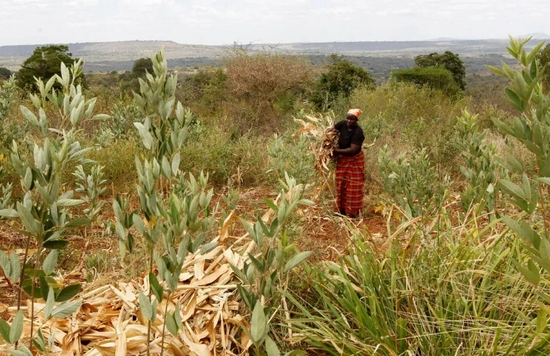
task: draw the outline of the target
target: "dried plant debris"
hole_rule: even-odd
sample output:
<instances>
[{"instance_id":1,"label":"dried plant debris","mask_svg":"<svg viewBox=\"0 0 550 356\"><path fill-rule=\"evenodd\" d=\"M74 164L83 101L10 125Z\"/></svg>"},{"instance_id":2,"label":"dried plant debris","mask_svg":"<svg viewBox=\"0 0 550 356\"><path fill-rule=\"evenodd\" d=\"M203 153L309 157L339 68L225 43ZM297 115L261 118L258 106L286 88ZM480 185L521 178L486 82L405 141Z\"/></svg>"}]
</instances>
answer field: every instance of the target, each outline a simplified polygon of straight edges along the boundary
<instances>
[{"instance_id":1,"label":"dried plant debris","mask_svg":"<svg viewBox=\"0 0 550 356\"><path fill-rule=\"evenodd\" d=\"M294 121L302 125L302 126L299 130L295 132L294 136L305 135L311 136L314 141L312 148L316 157L315 168L318 170L329 171L329 165L334 156L333 155L334 149L337 148L339 136L338 131L333 128L333 118L329 116L317 117L306 115L304 119L295 119Z\"/></svg>"},{"instance_id":2,"label":"dried plant debris","mask_svg":"<svg viewBox=\"0 0 550 356\"><path fill-rule=\"evenodd\" d=\"M167 300L168 294L158 305L156 318L150 338L149 350L151 355L159 355L161 351L164 320L166 316L165 312L172 313L178 308L184 327L176 337L164 329L164 355L235 355L246 354L251 342L242 327L248 328L249 324L245 317L239 313L239 295L236 288L238 281L230 265L241 268L248 257L246 251L251 249L250 240L241 238L239 248L235 245L227 246L220 245L206 254L193 254L186 258L183 271L179 277L179 284L175 292ZM36 317L34 323L35 334L39 325L46 339L54 334L54 346L51 352L56 355L112 355L116 356L135 355L144 355L147 351L147 320L142 314L137 297L141 291L147 295L149 291L149 281L146 277L139 280L124 282L116 282L90 290L84 290L79 297L84 301L77 312L64 319L44 319L44 303L34 302ZM30 334L30 321L27 316L22 338L28 338ZM9 308L10 317L16 314L15 308ZM0 355L4 349L8 345L0 345ZM30 299L25 310L31 310Z\"/></svg>"},{"instance_id":3,"label":"dried plant debris","mask_svg":"<svg viewBox=\"0 0 550 356\"><path fill-rule=\"evenodd\" d=\"M332 128L325 129L324 135L321 140L317 154L317 159L314 167L319 170L329 171L329 164L334 158L334 151L338 146L339 135L338 131Z\"/></svg>"}]
</instances>

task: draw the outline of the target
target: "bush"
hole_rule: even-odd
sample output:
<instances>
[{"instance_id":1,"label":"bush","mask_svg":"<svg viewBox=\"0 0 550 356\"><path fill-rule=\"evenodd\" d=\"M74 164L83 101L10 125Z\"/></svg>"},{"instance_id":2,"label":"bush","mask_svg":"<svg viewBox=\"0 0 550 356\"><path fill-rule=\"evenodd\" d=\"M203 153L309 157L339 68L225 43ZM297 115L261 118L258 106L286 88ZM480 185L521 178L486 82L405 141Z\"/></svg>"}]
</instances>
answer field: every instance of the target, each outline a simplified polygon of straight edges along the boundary
<instances>
[{"instance_id":1,"label":"bush","mask_svg":"<svg viewBox=\"0 0 550 356\"><path fill-rule=\"evenodd\" d=\"M426 86L433 89L440 90L452 97L457 96L460 92L460 88L456 83L450 71L444 68L438 67L415 67L411 69L404 69L396 71L391 74L391 79L398 82L406 82L413 83L421 87Z\"/></svg>"},{"instance_id":2,"label":"bush","mask_svg":"<svg viewBox=\"0 0 550 356\"><path fill-rule=\"evenodd\" d=\"M181 169L196 175L202 171L208 173L210 182L218 186L222 186L226 184L230 186L252 186L267 182L266 173L269 169L266 149L267 139L262 137L247 134L237 137L232 136L231 133L218 126L204 126L199 122L194 125L187 142L182 149Z\"/></svg>"},{"instance_id":3,"label":"bush","mask_svg":"<svg viewBox=\"0 0 550 356\"><path fill-rule=\"evenodd\" d=\"M311 96L311 100L318 109L326 110L332 108L339 98L347 99L356 88L363 87L370 89L374 87L375 82L368 71L354 64L350 61L336 55L331 55L331 62L327 67L326 71L322 73L316 84L315 88Z\"/></svg>"},{"instance_id":4,"label":"bush","mask_svg":"<svg viewBox=\"0 0 550 356\"><path fill-rule=\"evenodd\" d=\"M72 55L68 50L68 46L64 45L49 45L47 46L40 46L35 49L30 57L25 60L17 74L17 83L19 87L35 92L38 92L34 78L42 79L45 82L53 76L61 74L60 69L61 62L69 68L73 65L73 62L78 59L72 57ZM86 87L86 82L84 74L80 73L76 82ZM53 87L60 89L60 84L56 83Z\"/></svg>"},{"instance_id":5,"label":"bush","mask_svg":"<svg viewBox=\"0 0 550 356\"><path fill-rule=\"evenodd\" d=\"M468 99L456 101L451 99L442 92L425 87L421 88L409 83L389 83L378 88L374 91L362 88L355 90L350 98L350 106L363 108L364 113L359 123L363 129L368 140L378 139L375 146L368 150L374 152L385 145L399 152L404 152L426 148L430 159L439 169L455 169L454 160L458 150L449 143L455 133L454 126L456 122L456 117L460 116L462 109L469 105ZM376 155L367 156L367 161L371 166L376 165Z\"/></svg>"},{"instance_id":6,"label":"bush","mask_svg":"<svg viewBox=\"0 0 550 356\"><path fill-rule=\"evenodd\" d=\"M253 56L242 50L236 50L226 59L227 89L228 96L225 105L225 113L229 118L233 127L240 133L250 131L271 132L282 127L283 116L277 110L277 104L283 101L289 101L289 92L296 99L305 94L313 80L313 69L310 63L302 58L295 56L287 56L265 52Z\"/></svg>"},{"instance_id":7,"label":"bush","mask_svg":"<svg viewBox=\"0 0 550 356\"><path fill-rule=\"evenodd\" d=\"M100 165L104 166L104 177L107 181L106 186L115 188L115 193L127 193L133 191L136 181L135 156L139 154L138 146L134 140L117 140L107 147L97 147L89 153L89 158L96 161Z\"/></svg>"}]
</instances>

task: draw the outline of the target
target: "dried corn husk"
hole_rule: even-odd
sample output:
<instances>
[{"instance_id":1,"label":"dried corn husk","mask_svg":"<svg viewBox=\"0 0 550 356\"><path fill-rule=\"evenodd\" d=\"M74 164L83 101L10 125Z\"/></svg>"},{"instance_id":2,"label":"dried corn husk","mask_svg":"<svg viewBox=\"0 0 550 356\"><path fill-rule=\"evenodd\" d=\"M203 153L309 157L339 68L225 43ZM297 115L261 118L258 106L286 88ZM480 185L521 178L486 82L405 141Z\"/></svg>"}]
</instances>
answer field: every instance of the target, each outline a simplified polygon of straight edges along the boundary
<instances>
[{"instance_id":1,"label":"dried corn husk","mask_svg":"<svg viewBox=\"0 0 550 356\"><path fill-rule=\"evenodd\" d=\"M173 313L178 304L180 308L180 315L184 328L175 336L164 330L164 355L241 355L246 353L251 344L247 338L243 338L243 328L249 324L244 317L239 314L239 297L236 287L238 281L229 264L241 267L248 258L247 251L251 250L252 241L243 236L238 239L240 245L220 246L205 254L198 253L187 256L177 289L169 298L164 298L157 308L156 320L152 329L149 348L151 355L159 355L162 347L163 323L166 317L165 312ZM61 355L83 355L87 356L104 355L144 355L147 351L147 320L141 313L138 298L140 292L148 294L149 282L146 276L138 280L114 282L91 290L84 290L79 297L83 299L83 304L76 313L67 318L45 320L43 312L45 304L35 302L35 333L39 325L46 339L53 334L55 339L52 354ZM228 236L228 226L237 216L232 212L220 230L219 240ZM30 337L30 320L26 319L23 338ZM5 350L8 345L0 345L0 354ZM15 315L15 310L9 310L8 314ZM30 300L25 310L30 310Z\"/></svg>"},{"instance_id":2,"label":"dried corn husk","mask_svg":"<svg viewBox=\"0 0 550 356\"><path fill-rule=\"evenodd\" d=\"M295 119L293 120L303 126L300 129L294 133L294 136L303 135L308 135L313 139L314 143L311 148L317 159L315 163L315 169L322 171L329 171L329 164L333 158L333 152L336 147L337 149L339 135L337 130L334 130L333 125L333 118L329 116L323 117L317 117L305 115L306 120L300 119Z\"/></svg>"},{"instance_id":3,"label":"dried corn husk","mask_svg":"<svg viewBox=\"0 0 550 356\"><path fill-rule=\"evenodd\" d=\"M324 136L322 137L321 141L317 150L317 160L314 167L319 170L329 171L329 164L334 158L334 150L338 147L338 143L339 135L338 131L332 128L330 128L325 130Z\"/></svg>"}]
</instances>

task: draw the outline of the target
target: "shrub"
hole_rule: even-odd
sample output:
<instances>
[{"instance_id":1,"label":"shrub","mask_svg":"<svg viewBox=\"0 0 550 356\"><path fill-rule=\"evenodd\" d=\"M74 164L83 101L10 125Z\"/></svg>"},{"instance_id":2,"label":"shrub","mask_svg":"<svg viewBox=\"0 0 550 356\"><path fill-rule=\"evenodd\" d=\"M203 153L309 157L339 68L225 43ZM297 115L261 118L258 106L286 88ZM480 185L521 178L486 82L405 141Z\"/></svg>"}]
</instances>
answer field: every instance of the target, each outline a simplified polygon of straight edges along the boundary
<instances>
[{"instance_id":1,"label":"shrub","mask_svg":"<svg viewBox=\"0 0 550 356\"><path fill-rule=\"evenodd\" d=\"M460 91L460 87L456 83L450 71L444 68L438 67L415 67L411 69L404 69L393 72L391 75L392 80L399 82L406 82L413 83L421 87L426 86L433 89L440 90L452 97L458 95Z\"/></svg>"},{"instance_id":2,"label":"shrub","mask_svg":"<svg viewBox=\"0 0 550 356\"><path fill-rule=\"evenodd\" d=\"M218 186L226 184L233 186L252 186L265 182L269 177L265 176L269 168L266 148L267 139L263 137L249 134L236 137L221 127L215 126L203 126L199 122L191 130L189 139L182 149L181 169L196 174L201 171L208 172L210 182Z\"/></svg>"},{"instance_id":3,"label":"shrub","mask_svg":"<svg viewBox=\"0 0 550 356\"><path fill-rule=\"evenodd\" d=\"M225 112L230 118L232 126L236 127L237 131L241 133L249 131L266 131L270 132L281 127L282 116L276 111L276 104L290 93L294 93L295 97L299 97L309 88L313 78L313 69L310 63L298 56L287 56L265 52L255 55L251 55L242 50L234 50L226 60L228 100L225 104Z\"/></svg>"},{"instance_id":4,"label":"shrub","mask_svg":"<svg viewBox=\"0 0 550 356\"><path fill-rule=\"evenodd\" d=\"M47 46L40 46L35 49L30 57L25 60L17 74L17 83L20 87L34 92L38 91L34 77L45 81L56 75L61 75L60 66L62 62L69 68L75 60L70 52L68 52L68 46L64 45L49 45ZM78 73L77 83L86 86L85 75L82 72ZM62 87L57 83L53 86L58 90Z\"/></svg>"},{"instance_id":5,"label":"shrub","mask_svg":"<svg viewBox=\"0 0 550 356\"><path fill-rule=\"evenodd\" d=\"M331 55L331 62L327 67L326 71L322 73L316 84L314 91L311 95L311 99L317 108L325 110L333 107L339 98L347 99L356 88L363 87L370 89L374 88L374 80L368 71L337 55Z\"/></svg>"}]
</instances>

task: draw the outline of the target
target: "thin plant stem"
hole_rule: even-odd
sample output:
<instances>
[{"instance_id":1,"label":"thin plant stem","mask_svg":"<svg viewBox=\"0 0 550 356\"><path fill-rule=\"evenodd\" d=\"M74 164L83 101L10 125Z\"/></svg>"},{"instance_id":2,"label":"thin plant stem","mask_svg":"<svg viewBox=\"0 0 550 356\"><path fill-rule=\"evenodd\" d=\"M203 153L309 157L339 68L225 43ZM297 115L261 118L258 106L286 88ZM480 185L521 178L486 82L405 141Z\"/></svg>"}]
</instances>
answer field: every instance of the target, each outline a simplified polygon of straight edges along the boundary
<instances>
[{"instance_id":1,"label":"thin plant stem","mask_svg":"<svg viewBox=\"0 0 550 356\"><path fill-rule=\"evenodd\" d=\"M166 318L168 311L168 300L170 300L171 293L167 296L167 300L164 312L164 319L162 331L161 340L161 349L160 356L163 356L164 348L165 333L166 327Z\"/></svg>"},{"instance_id":2,"label":"thin plant stem","mask_svg":"<svg viewBox=\"0 0 550 356\"><path fill-rule=\"evenodd\" d=\"M28 236L27 239L26 244L25 251L22 264L23 264L21 271L20 278L20 282L18 294L17 311L19 311L21 306L22 295L23 289L23 284L25 273L25 266L27 261L30 244L30 236Z\"/></svg>"},{"instance_id":3,"label":"thin plant stem","mask_svg":"<svg viewBox=\"0 0 550 356\"><path fill-rule=\"evenodd\" d=\"M147 337L147 355L150 356L150 339L152 326L151 324L151 320L148 320ZM150 273L152 271L153 257L153 246L149 243L147 244L150 250L149 263L149 269ZM148 297L150 303L151 301L152 293L152 289L149 280L149 286Z\"/></svg>"}]
</instances>

